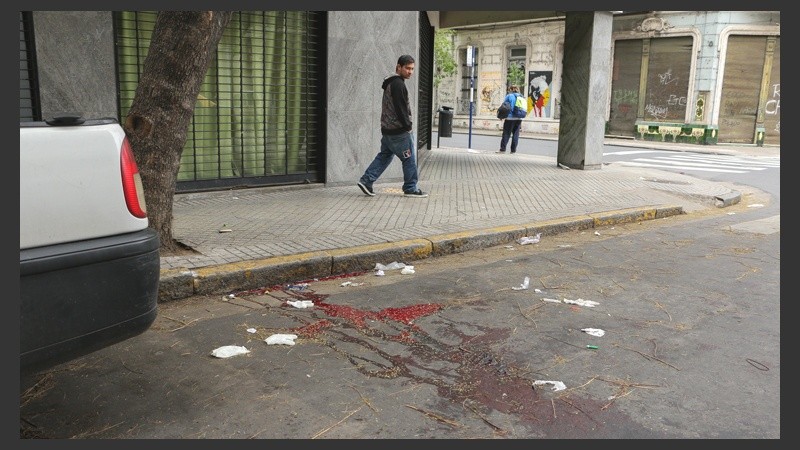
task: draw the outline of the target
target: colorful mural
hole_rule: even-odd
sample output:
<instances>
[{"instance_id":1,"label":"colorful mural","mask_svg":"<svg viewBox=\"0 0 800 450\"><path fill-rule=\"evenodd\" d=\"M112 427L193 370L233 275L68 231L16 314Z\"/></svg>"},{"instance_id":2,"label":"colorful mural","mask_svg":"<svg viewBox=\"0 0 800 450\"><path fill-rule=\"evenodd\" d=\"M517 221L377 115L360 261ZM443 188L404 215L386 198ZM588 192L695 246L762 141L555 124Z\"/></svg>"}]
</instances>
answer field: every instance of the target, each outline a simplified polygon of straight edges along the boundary
<instances>
[{"instance_id":1,"label":"colorful mural","mask_svg":"<svg viewBox=\"0 0 800 450\"><path fill-rule=\"evenodd\" d=\"M528 80L528 117L540 117L547 118L551 117L550 86L552 82L552 71L529 71Z\"/></svg>"}]
</instances>

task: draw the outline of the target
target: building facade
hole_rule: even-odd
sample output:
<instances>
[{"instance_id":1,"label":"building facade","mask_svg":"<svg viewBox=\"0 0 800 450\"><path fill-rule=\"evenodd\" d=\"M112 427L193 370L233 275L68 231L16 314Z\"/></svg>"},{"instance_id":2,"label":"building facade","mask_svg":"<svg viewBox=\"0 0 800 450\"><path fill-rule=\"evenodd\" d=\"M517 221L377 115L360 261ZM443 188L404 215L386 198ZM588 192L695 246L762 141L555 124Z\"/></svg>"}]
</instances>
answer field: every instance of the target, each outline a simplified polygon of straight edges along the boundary
<instances>
[{"instance_id":1,"label":"building facade","mask_svg":"<svg viewBox=\"0 0 800 450\"><path fill-rule=\"evenodd\" d=\"M608 81L608 98L601 99L607 106L605 115L606 135L668 142L780 145L780 11L646 11L637 13L616 13L613 19L611 57L613 64ZM509 83L519 84L528 100L529 114L522 122L522 131L559 136L561 113L565 23L562 17L455 27L454 45L459 69L456 75L442 80L435 95L435 107L449 106L454 108L453 126L477 129L500 131L503 123L494 116ZM473 51L473 66L467 65L468 49Z\"/></svg>"},{"instance_id":2,"label":"building facade","mask_svg":"<svg viewBox=\"0 0 800 450\"><path fill-rule=\"evenodd\" d=\"M432 106L432 46L434 29L429 13L414 11L236 11L225 30L198 97L181 160L176 186L178 192L314 183L332 185L354 184L380 148L381 82L393 72L399 55L408 53L417 59L417 71L406 83L411 99L418 155L430 149ZM156 11L20 11L20 121L41 120L63 112L76 112L87 118L112 117L123 123L134 97L157 15ZM403 181L400 164L389 166L383 179Z\"/></svg>"}]
</instances>

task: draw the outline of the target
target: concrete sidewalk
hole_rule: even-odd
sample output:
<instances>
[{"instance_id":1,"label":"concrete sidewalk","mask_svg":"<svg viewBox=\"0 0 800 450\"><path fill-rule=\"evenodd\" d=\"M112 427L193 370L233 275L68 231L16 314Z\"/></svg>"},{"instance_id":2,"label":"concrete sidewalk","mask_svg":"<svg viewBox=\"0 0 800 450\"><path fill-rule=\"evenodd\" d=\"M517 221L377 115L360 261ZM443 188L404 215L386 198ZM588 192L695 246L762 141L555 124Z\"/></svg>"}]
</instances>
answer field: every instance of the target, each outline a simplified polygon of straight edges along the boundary
<instances>
[{"instance_id":1,"label":"concrete sidewalk","mask_svg":"<svg viewBox=\"0 0 800 450\"><path fill-rule=\"evenodd\" d=\"M738 203L742 195L731 186L670 172L609 164L598 170L566 170L558 167L554 157L523 155L501 155L488 151L442 147L427 151L420 169L420 187L431 195L425 199L403 198L400 181L379 180L374 186L377 196L366 197L353 182L352 186L305 185L176 195L174 205L173 237L195 251L190 255L161 257L160 302L198 295L222 295L244 290L373 269L376 263L405 262L512 242L524 236L547 235L618 223L647 220ZM715 148L709 150L720 154L727 149ZM639 143L641 147L654 148L648 143ZM698 146L684 146L696 151Z\"/></svg>"}]
</instances>

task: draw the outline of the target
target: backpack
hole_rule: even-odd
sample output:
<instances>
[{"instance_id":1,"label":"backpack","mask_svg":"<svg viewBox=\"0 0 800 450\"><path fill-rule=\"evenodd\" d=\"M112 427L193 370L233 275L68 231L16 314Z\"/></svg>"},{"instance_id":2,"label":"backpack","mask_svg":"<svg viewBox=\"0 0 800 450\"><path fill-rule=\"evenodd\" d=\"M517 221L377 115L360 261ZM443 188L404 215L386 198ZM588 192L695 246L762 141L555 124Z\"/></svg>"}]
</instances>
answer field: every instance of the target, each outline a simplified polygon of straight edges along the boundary
<instances>
[{"instance_id":1,"label":"backpack","mask_svg":"<svg viewBox=\"0 0 800 450\"><path fill-rule=\"evenodd\" d=\"M499 119L503 119L507 118L510 113L512 109L512 105L508 101L504 101L501 105L497 110L497 118Z\"/></svg>"},{"instance_id":2,"label":"backpack","mask_svg":"<svg viewBox=\"0 0 800 450\"><path fill-rule=\"evenodd\" d=\"M514 117L525 118L527 114L527 103L523 96L517 95L515 103L513 110Z\"/></svg>"}]
</instances>

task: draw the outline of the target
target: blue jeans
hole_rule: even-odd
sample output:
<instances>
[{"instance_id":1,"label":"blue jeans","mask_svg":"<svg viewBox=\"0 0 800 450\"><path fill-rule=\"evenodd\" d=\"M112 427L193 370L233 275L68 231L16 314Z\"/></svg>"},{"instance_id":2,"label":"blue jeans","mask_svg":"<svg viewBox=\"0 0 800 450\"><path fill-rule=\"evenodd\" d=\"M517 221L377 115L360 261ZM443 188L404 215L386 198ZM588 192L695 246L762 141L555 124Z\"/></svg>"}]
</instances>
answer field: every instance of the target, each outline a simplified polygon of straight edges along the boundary
<instances>
[{"instance_id":1,"label":"blue jeans","mask_svg":"<svg viewBox=\"0 0 800 450\"><path fill-rule=\"evenodd\" d=\"M414 142L413 133L408 132L397 135L382 135L381 142L381 147L379 152L361 177L359 181L371 189L373 184L382 174L392 161L394 156L398 157L402 163L404 182L402 188L404 192L414 192L417 188L418 174L416 160L416 154L414 150Z\"/></svg>"},{"instance_id":2,"label":"blue jeans","mask_svg":"<svg viewBox=\"0 0 800 450\"><path fill-rule=\"evenodd\" d=\"M509 120L505 119L503 125L503 129L501 141L500 146L500 151L505 151L510 136L511 138L511 152L516 152L517 146L518 146L520 127L521 129L521 120Z\"/></svg>"}]
</instances>

